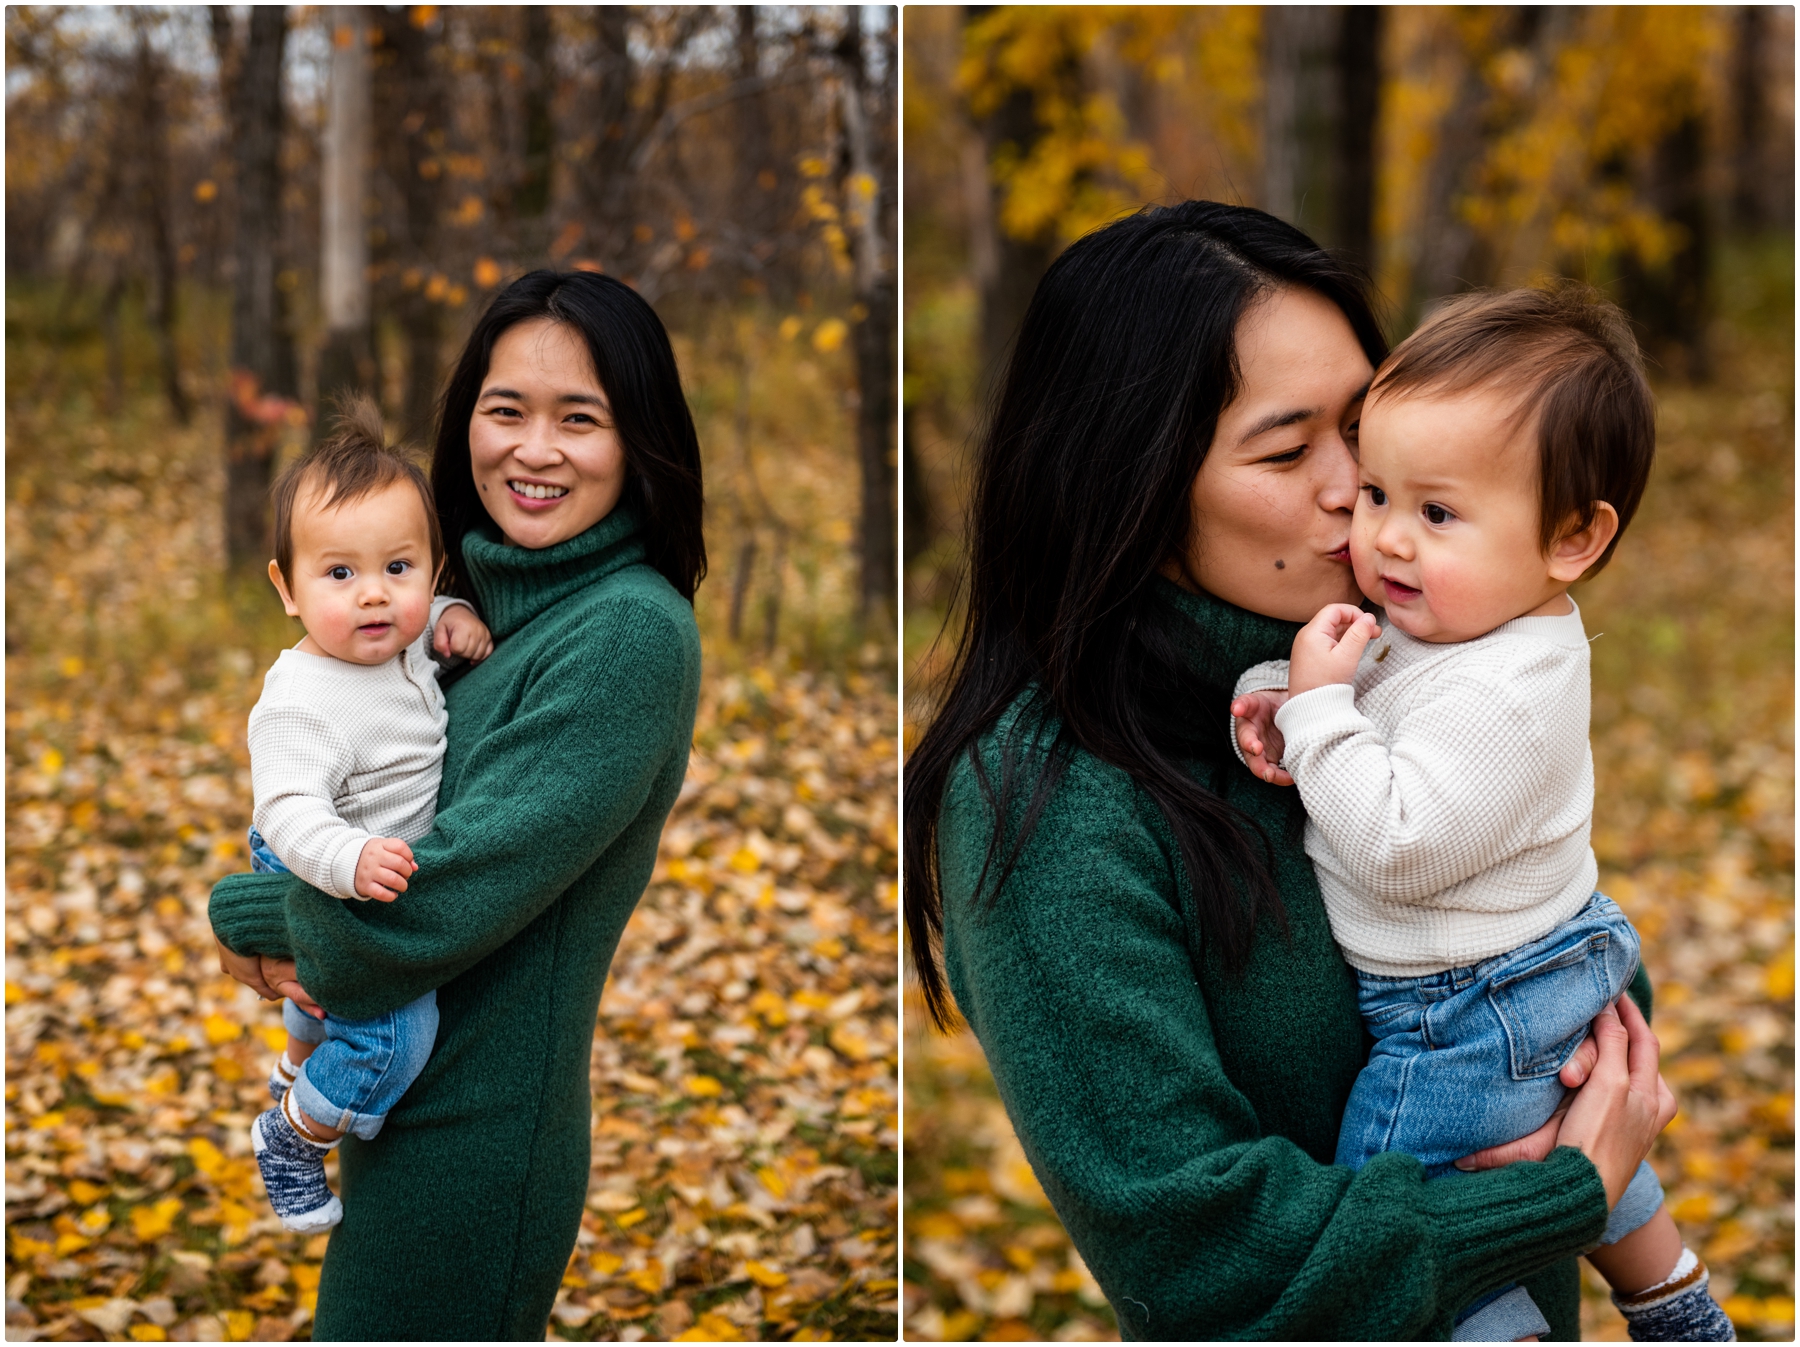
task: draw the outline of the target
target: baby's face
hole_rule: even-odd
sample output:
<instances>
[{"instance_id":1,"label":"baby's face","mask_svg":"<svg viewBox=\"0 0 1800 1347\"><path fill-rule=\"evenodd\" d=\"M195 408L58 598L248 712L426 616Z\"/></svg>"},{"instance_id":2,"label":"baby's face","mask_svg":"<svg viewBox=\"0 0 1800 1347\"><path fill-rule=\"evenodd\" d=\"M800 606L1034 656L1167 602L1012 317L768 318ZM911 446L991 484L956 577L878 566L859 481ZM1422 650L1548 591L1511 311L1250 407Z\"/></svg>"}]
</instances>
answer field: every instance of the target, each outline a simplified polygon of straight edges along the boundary
<instances>
[{"instance_id":1,"label":"baby's face","mask_svg":"<svg viewBox=\"0 0 1800 1347\"><path fill-rule=\"evenodd\" d=\"M1449 643L1473 639L1534 610L1565 612L1565 583L1550 577L1551 561L1540 545L1537 448L1532 417L1513 419L1513 401L1488 389L1453 394L1383 395L1378 388L1364 407L1360 438L1361 489L1350 533L1351 557L1359 587L1403 631L1424 641Z\"/></svg>"},{"instance_id":2,"label":"baby's face","mask_svg":"<svg viewBox=\"0 0 1800 1347\"><path fill-rule=\"evenodd\" d=\"M373 665L387 661L415 640L428 624L434 584L428 519L419 492L402 479L354 500L324 508L320 491L304 483L292 519L293 574L291 587L285 584L275 563L270 562L270 576L282 596L288 615L300 618L317 652L356 664Z\"/></svg>"}]
</instances>

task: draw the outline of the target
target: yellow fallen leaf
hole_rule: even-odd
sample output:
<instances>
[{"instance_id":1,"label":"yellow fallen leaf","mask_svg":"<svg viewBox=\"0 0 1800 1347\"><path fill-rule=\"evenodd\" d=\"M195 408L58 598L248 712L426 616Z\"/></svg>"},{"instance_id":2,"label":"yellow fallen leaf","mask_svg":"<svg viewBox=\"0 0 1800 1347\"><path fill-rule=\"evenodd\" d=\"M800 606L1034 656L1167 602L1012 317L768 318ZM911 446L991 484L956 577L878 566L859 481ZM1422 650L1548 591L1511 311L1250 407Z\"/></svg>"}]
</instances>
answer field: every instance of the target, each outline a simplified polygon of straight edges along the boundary
<instances>
[{"instance_id":1,"label":"yellow fallen leaf","mask_svg":"<svg viewBox=\"0 0 1800 1347\"><path fill-rule=\"evenodd\" d=\"M683 1084L688 1093L703 1098L718 1097L724 1093L724 1087L717 1079L707 1075L689 1076Z\"/></svg>"},{"instance_id":2,"label":"yellow fallen leaf","mask_svg":"<svg viewBox=\"0 0 1800 1347\"><path fill-rule=\"evenodd\" d=\"M224 1172L227 1165L226 1158L211 1141L203 1137L194 1137L188 1143L187 1152L194 1162L197 1169L207 1178L217 1180Z\"/></svg>"},{"instance_id":3,"label":"yellow fallen leaf","mask_svg":"<svg viewBox=\"0 0 1800 1347\"><path fill-rule=\"evenodd\" d=\"M228 1341L248 1341L254 1329L256 1315L252 1311L233 1309L224 1311L221 1316L224 1321Z\"/></svg>"},{"instance_id":4,"label":"yellow fallen leaf","mask_svg":"<svg viewBox=\"0 0 1800 1347\"><path fill-rule=\"evenodd\" d=\"M1791 947L1781 954L1767 969L1765 975L1765 990L1770 999L1776 1001L1785 1001L1793 998L1795 987L1795 955Z\"/></svg>"},{"instance_id":5,"label":"yellow fallen leaf","mask_svg":"<svg viewBox=\"0 0 1800 1347\"><path fill-rule=\"evenodd\" d=\"M215 1046L234 1040L242 1034L242 1026L217 1012L210 1013L203 1023L203 1028L209 1042Z\"/></svg>"},{"instance_id":6,"label":"yellow fallen leaf","mask_svg":"<svg viewBox=\"0 0 1800 1347\"><path fill-rule=\"evenodd\" d=\"M766 1189L777 1199L785 1198L787 1194L787 1184L776 1170L767 1166L759 1168L756 1172L756 1176Z\"/></svg>"},{"instance_id":7,"label":"yellow fallen leaf","mask_svg":"<svg viewBox=\"0 0 1800 1347\"><path fill-rule=\"evenodd\" d=\"M137 1341L168 1341L167 1333L164 1328L152 1323L140 1322L132 1325L129 1330L130 1338Z\"/></svg>"},{"instance_id":8,"label":"yellow fallen leaf","mask_svg":"<svg viewBox=\"0 0 1800 1347\"><path fill-rule=\"evenodd\" d=\"M635 1209L622 1213L614 1218L617 1225L620 1229L628 1229L648 1218L648 1212L641 1208Z\"/></svg>"},{"instance_id":9,"label":"yellow fallen leaf","mask_svg":"<svg viewBox=\"0 0 1800 1347\"><path fill-rule=\"evenodd\" d=\"M84 1180L76 1179L69 1184L67 1190L74 1201L84 1206L91 1205L107 1194L108 1187L93 1184Z\"/></svg>"},{"instance_id":10,"label":"yellow fallen leaf","mask_svg":"<svg viewBox=\"0 0 1800 1347\"><path fill-rule=\"evenodd\" d=\"M696 1342L719 1341L746 1341L742 1332L731 1321L716 1313L710 1311L700 1316L691 1327L675 1336L671 1341L692 1341Z\"/></svg>"},{"instance_id":11,"label":"yellow fallen leaf","mask_svg":"<svg viewBox=\"0 0 1800 1347\"><path fill-rule=\"evenodd\" d=\"M152 1243L172 1230L174 1219L182 1212L183 1204L179 1198L169 1197L154 1204L134 1207L130 1213L134 1235L140 1243Z\"/></svg>"},{"instance_id":12,"label":"yellow fallen leaf","mask_svg":"<svg viewBox=\"0 0 1800 1347\"><path fill-rule=\"evenodd\" d=\"M5 1005L10 1006L25 1000L25 992L21 985L8 978L5 982L5 990L4 1001Z\"/></svg>"},{"instance_id":13,"label":"yellow fallen leaf","mask_svg":"<svg viewBox=\"0 0 1800 1347\"><path fill-rule=\"evenodd\" d=\"M754 1259L746 1262L746 1275L759 1286L769 1289L779 1288L787 1284L789 1280L788 1274Z\"/></svg>"},{"instance_id":14,"label":"yellow fallen leaf","mask_svg":"<svg viewBox=\"0 0 1800 1347\"><path fill-rule=\"evenodd\" d=\"M650 1259L646 1266L626 1275L625 1280L646 1294L654 1296L662 1290L664 1277L664 1267L660 1260Z\"/></svg>"},{"instance_id":15,"label":"yellow fallen leaf","mask_svg":"<svg viewBox=\"0 0 1800 1347\"><path fill-rule=\"evenodd\" d=\"M321 1271L319 1264L297 1263L291 1269L292 1278L297 1291L316 1290L319 1284Z\"/></svg>"},{"instance_id":16,"label":"yellow fallen leaf","mask_svg":"<svg viewBox=\"0 0 1800 1347\"><path fill-rule=\"evenodd\" d=\"M610 1276L619 1269L623 1260L618 1256L605 1251L598 1251L589 1256L589 1266L596 1273L603 1277Z\"/></svg>"},{"instance_id":17,"label":"yellow fallen leaf","mask_svg":"<svg viewBox=\"0 0 1800 1347\"><path fill-rule=\"evenodd\" d=\"M741 847L732 854L729 863L732 869L747 875L755 873L760 866L761 862L755 852L746 847Z\"/></svg>"}]
</instances>

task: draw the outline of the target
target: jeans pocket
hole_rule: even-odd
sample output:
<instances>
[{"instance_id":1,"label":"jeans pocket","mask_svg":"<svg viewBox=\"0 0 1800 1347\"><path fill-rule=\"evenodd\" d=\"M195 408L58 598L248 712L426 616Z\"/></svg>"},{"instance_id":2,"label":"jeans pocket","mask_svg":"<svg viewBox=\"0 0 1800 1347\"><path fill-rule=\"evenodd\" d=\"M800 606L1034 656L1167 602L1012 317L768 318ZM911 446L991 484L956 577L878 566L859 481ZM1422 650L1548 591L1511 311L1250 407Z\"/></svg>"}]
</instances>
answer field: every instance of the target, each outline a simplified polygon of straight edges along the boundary
<instances>
[{"instance_id":1,"label":"jeans pocket","mask_svg":"<svg viewBox=\"0 0 1800 1347\"><path fill-rule=\"evenodd\" d=\"M1500 1019L1508 1041L1512 1079L1529 1080L1556 1075L1583 1040L1593 1019L1613 996L1605 963L1611 936L1609 931L1589 931L1579 934L1560 947L1538 954L1520 967L1503 971L1491 981L1487 997Z\"/></svg>"}]
</instances>

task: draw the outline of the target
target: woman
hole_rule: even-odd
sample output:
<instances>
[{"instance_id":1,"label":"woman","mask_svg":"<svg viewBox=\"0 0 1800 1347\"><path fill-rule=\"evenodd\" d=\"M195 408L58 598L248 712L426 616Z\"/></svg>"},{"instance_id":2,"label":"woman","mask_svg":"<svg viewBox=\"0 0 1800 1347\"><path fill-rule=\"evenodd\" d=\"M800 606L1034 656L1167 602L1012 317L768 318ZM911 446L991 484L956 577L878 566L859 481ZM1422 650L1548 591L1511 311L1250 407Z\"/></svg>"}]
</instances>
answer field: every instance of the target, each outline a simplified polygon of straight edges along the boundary
<instances>
[{"instance_id":1,"label":"woman","mask_svg":"<svg viewBox=\"0 0 1800 1347\"><path fill-rule=\"evenodd\" d=\"M1227 743L1231 687L1244 667L1286 654L1298 626L1328 602L1358 600L1347 551L1359 402L1385 347L1356 277L1297 231L1256 210L1196 202L1142 212L1078 241L1049 269L1029 307L982 446L971 511L966 627L946 702L908 763L906 917L921 988L940 1025L954 1000L980 1040L1028 1158L1130 1338L1446 1338L1458 1312L1505 1282L1522 1279L1560 1336L1577 1336L1574 1254L1598 1241L1610 1209L1674 1105L1656 1075L1655 1044L1634 1007L1596 1023L1600 1063L1560 1126L1535 1138L1542 1162L1428 1183L1411 1156L1384 1155L1358 1174L1331 1166L1343 1104L1368 1051L1351 976L1332 939L1303 842L1300 800L1238 766ZM1457 1336L1517 1338L1516 1303L1490 1302L1462 1324ZM1592 1053L1564 1077L1578 1084Z\"/></svg>"},{"instance_id":2,"label":"woman","mask_svg":"<svg viewBox=\"0 0 1800 1347\"><path fill-rule=\"evenodd\" d=\"M431 476L456 591L476 601L498 647L448 691L449 735L435 829L413 847L419 871L394 904L338 903L288 875L233 875L214 888L210 911L226 971L267 997L285 994L354 1018L381 1013L437 988L440 1025L431 1060L372 1143L344 1142L341 1174L345 1215L324 1260L315 1328L318 1339L540 1339L578 1230L589 1170L589 1059L598 1003L613 950L653 868L659 836L685 774L701 669L691 596L705 569L698 444L667 336L652 310L626 285L594 274L535 272L504 290L476 326L446 391Z\"/></svg>"}]
</instances>

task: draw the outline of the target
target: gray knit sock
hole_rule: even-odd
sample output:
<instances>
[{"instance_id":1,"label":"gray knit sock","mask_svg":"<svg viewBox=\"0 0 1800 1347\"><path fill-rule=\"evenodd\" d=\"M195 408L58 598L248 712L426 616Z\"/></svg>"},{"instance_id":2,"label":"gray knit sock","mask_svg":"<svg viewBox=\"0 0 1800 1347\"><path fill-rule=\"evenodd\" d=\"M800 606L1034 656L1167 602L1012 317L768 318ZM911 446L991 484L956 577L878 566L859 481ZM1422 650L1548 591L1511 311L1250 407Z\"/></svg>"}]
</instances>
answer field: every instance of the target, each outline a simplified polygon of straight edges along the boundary
<instances>
[{"instance_id":1,"label":"gray knit sock","mask_svg":"<svg viewBox=\"0 0 1800 1347\"><path fill-rule=\"evenodd\" d=\"M1613 1302L1626 1318L1629 1336L1635 1341L1707 1342L1738 1340L1732 1322L1710 1294L1708 1271L1698 1257L1685 1247L1671 1276L1659 1285L1629 1296L1612 1295Z\"/></svg>"},{"instance_id":2,"label":"gray knit sock","mask_svg":"<svg viewBox=\"0 0 1800 1347\"><path fill-rule=\"evenodd\" d=\"M331 1192L324 1174L324 1155L338 1143L322 1144L301 1136L287 1118L282 1106L261 1113L251 1126L251 1142L272 1208L287 1230L309 1234L329 1229L341 1221L343 1212L339 1198Z\"/></svg>"},{"instance_id":3,"label":"gray knit sock","mask_svg":"<svg viewBox=\"0 0 1800 1347\"><path fill-rule=\"evenodd\" d=\"M276 1103L280 1104L297 1075L298 1069L288 1058L284 1049L272 1066L268 1081L268 1089L271 1097Z\"/></svg>"}]
</instances>

